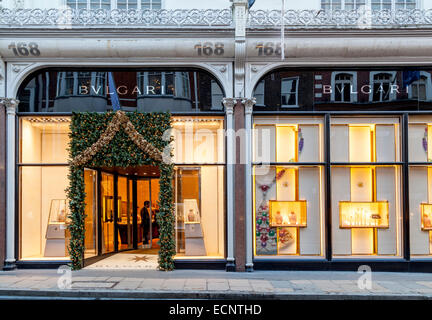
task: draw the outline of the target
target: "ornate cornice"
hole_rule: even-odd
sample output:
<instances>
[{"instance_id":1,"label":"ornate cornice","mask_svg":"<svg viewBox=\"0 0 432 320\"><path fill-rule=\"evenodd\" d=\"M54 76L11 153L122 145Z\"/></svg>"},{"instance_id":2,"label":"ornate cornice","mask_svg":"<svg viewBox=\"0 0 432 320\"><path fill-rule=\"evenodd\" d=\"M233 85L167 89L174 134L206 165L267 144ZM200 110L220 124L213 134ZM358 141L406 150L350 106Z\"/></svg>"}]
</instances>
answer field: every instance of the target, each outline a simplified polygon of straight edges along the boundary
<instances>
[{"instance_id":1,"label":"ornate cornice","mask_svg":"<svg viewBox=\"0 0 432 320\"><path fill-rule=\"evenodd\" d=\"M409 9L387 10L369 10L359 9L356 10L286 10L284 14L285 29L338 29L343 28L356 29L379 28L432 28L432 9ZM248 28L280 28L281 24L281 10L253 10L249 12Z\"/></svg>"},{"instance_id":2,"label":"ornate cornice","mask_svg":"<svg viewBox=\"0 0 432 320\"><path fill-rule=\"evenodd\" d=\"M231 10L227 9L219 10L212 9L200 10L198 9L186 10L179 9L175 10L140 10L132 9L128 10L116 9L77 9L0 9L0 25L4 28L15 28L20 26L31 27L72 27L93 26L102 27L106 26L110 27L119 25L124 26L147 27L159 27L164 26L175 27L206 26L215 27L220 26L231 27L233 23Z\"/></svg>"}]
</instances>

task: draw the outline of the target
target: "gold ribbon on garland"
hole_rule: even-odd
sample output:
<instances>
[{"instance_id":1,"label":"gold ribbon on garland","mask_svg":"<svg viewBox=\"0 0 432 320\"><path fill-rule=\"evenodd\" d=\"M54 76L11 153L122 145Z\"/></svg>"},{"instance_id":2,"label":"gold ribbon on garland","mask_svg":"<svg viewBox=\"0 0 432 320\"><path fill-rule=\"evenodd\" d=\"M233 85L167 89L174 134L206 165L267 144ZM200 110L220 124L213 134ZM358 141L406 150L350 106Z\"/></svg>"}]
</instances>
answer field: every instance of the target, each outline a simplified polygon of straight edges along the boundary
<instances>
[{"instance_id":1,"label":"gold ribbon on garland","mask_svg":"<svg viewBox=\"0 0 432 320\"><path fill-rule=\"evenodd\" d=\"M104 133L100 137L93 145L89 147L73 159L70 163L71 166L80 166L85 164L91 160L104 146L108 145L118 131L122 128L133 142L145 153L158 162L163 160L161 152L144 138L136 129L125 113L119 109L115 114Z\"/></svg>"}]
</instances>

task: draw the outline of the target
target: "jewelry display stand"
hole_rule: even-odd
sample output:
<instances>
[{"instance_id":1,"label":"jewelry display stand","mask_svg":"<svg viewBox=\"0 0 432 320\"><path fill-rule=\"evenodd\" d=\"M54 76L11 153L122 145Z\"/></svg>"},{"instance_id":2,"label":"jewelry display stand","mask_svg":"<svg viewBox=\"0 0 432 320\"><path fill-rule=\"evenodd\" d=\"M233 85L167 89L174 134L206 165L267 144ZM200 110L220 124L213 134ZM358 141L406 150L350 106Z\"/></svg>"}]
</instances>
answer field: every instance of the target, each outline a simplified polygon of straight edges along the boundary
<instances>
[{"instance_id":1,"label":"jewelry display stand","mask_svg":"<svg viewBox=\"0 0 432 320\"><path fill-rule=\"evenodd\" d=\"M67 203L66 199L52 199L50 206L50 210L46 235L46 242L44 256L47 257L64 257L66 254L66 229L67 207Z\"/></svg>"},{"instance_id":2,"label":"jewelry display stand","mask_svg":"<svg viewBox=\"0 0 432 320\"><path fill-rule=\"evenodd\" d=\"M196 199L185 199L183 208L184 210L185 232L185 252L186 256L203 256L207 255L205 246L203 233L201 224L199 211L198 206Z\"/></svg>"}]
</instances>

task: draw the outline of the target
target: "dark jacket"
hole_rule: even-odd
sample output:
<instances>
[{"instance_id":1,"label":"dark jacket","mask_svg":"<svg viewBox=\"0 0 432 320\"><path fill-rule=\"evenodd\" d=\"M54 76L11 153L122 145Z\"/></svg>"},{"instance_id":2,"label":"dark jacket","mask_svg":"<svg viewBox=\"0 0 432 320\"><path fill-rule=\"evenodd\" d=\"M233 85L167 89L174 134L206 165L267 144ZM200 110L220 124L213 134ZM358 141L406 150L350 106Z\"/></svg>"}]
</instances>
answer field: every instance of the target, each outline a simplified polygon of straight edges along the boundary
<instances>
[{"instance_id":1,"label":"dark jacket","mask_svg":"<svg viewBox=\"0 0 432 320\"><path fill-rule=\"evenodd\" d=\"M142 222L141 222L144 229L148 229L150 226L150 215L148 209L145 207L143 207L140 212L141 216Z\"/></svg>"}]
</instances>

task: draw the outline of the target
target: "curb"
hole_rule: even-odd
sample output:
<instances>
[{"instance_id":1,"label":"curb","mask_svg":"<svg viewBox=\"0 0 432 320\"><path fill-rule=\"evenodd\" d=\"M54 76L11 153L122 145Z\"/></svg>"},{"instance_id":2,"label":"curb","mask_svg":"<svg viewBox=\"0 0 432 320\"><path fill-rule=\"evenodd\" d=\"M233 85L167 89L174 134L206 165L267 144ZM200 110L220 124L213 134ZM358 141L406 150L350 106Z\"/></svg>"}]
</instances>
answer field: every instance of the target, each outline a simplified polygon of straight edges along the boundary
<instances>
[{"instance_id":1,"label":"curb","mask_svg":"<svg viewBox=\"0 0 432 320\"><path fill-rule=\"evenodd\" d=\"M362 295L356 294L330 294L286 293L274 294L276 293L258 293L234 292L230 293L218 291L219 292L208 292L210 291L196 292L172 291L163 292L124 290L42 290L16 289L10 289L8 290L0 290L0 300L29 299L85 300L103 300L108 299L131 300L192 300L190 299L199 300L432 300L432 296L422 295L403 295L387 294L389 295L367 294Z\"/></svg>"}]
</instances>

